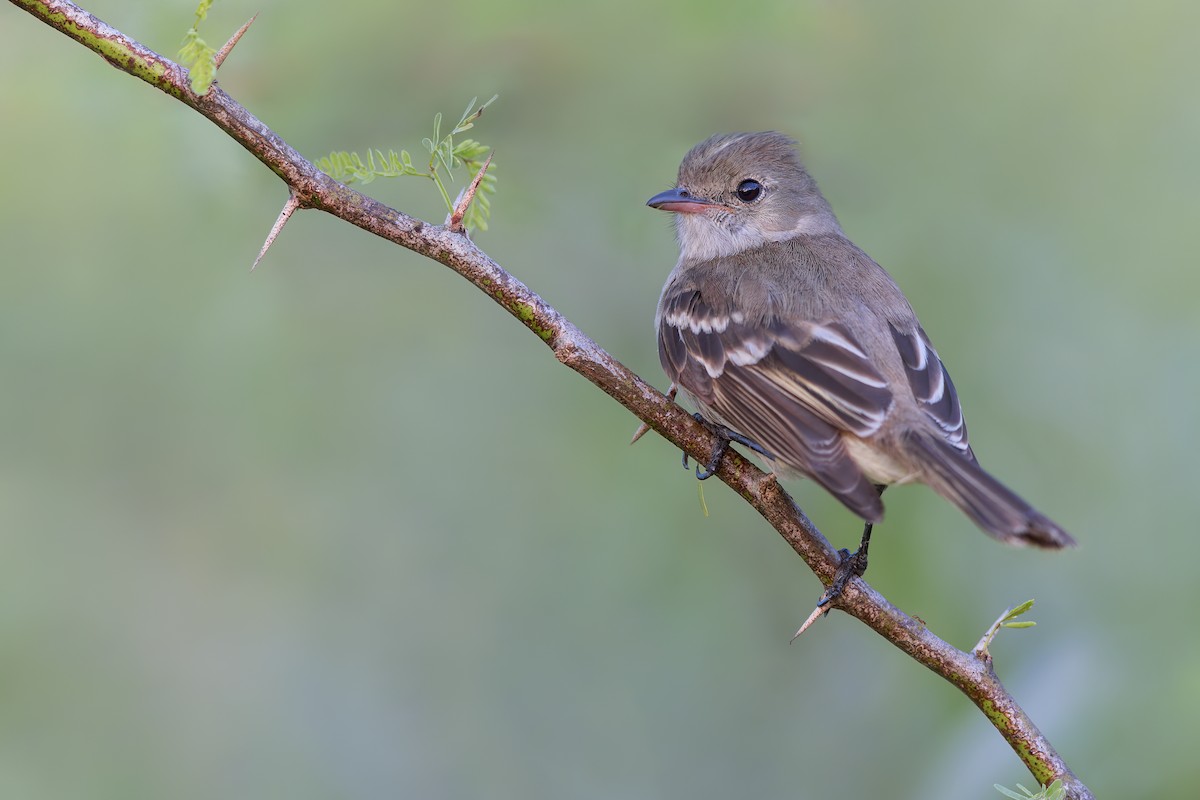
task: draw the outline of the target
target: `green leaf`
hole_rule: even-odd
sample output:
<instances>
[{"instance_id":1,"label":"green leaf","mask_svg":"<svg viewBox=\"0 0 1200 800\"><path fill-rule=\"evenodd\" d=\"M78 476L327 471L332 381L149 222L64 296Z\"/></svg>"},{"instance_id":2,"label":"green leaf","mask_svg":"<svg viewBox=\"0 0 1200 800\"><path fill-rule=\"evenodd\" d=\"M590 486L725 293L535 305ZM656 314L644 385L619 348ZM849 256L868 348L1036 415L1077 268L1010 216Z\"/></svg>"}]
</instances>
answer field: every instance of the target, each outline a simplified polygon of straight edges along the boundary
<instances>
[{"instance_id":1,"label":"green leaf","mask_svg":"<svg viewBox=\"0 0 1200 800\"><path fill-rule=\"evenodd\" d=\"M366 150L366 161L355 152L336 151L315 161L315 165L335 179L348 184L358 182L364 185L378 178L408 175L428 178L433 182L449 212L453 212L455 188L468 185L482 167L492 148L474 139L463 139L455 143L453 136L472 127L482 113L499 96L494 96L481 106L476 107L477 97L471 100L455 128L445 136L441 135L442 113L435 114L433 122L433 136L423 138L420 143L429 154L428 167L423 171L415 166L410 152L373 148ZM490 196L496 192L496 176L489 171L481 180L472 202L465 215L464 224L468 229L487 230L491 207Z\"/></svg>"},{"instance_id":2,"label":"green leaf","mask_svg":"<svg viewBox=\"0 0 1200 800\"><path fill-rule=\"evenodd\" d=\"M463 139L453 147L453 154L464 161L470 161L479 159L489 151L490 147L472 139Z\"/></svg>"},{"instance_id":3,"label":"green leaf","mask_svg":"<svg viewBox=\"0 0 1200 800\"><path fill-rule=\"evenodd\" d=\"M1059 779L1048 786L1042 786L1037 793L1033 793L1021 784L1017 784L1018 793L998 784L994 784L994 788L1002 794L1013 800L1065 800L1066 791Z\"/></svg>"},{"instance_id":4,"label":"green leaf","mask_svg":"<svg viewBox=\"0 0 1200 800\"><path fill-rule=\"evenodd\" d=\"M472 109L477 101L478 97L476 96L471 99L463 113L460 117L460 121L455 128L455 133L456 133L466 129L462 127L468 120L468 118L471 113Z\"/></svg>"},{"instance_id":5,"label":"green leaf","mask_svg":"<svg viewBox=\"0 0 1200 800\"><path fill-rule=\"evenodd\" d=\"M198 27L205 18L213 0L200 0L193 25L186 33L178 55L180 64L188 69L190 85L193 92L199 95L206 94L215 79L216 73L215 57L218 50L208 45L199 35Z\"/></svg>"},{"instance_id":6,"label":"green leaf","mask_svg":"<svg viewBox=\"0 0 1200 800\"><path fill-rule=\"evenodd\" d=\"M475 122L483 113L486 108L498 98L498 94L494 96L477 109L471 110L478 98L473 98L467 107L455 128L452 132L452 135L466 131L473 127Z\"/></svg>"},{"instance_id":7,"label":"green leaf","mask_svg":"<svg viewBox=\"0 0 1200 800\"><path fill-rule=\"evenodd\" d=\"M1008 618L1014 618L1022 615L1031 609L1034 606L1035 600L1031 599L1013 608L1008 614Z\"/></svg>"}]
</instances>

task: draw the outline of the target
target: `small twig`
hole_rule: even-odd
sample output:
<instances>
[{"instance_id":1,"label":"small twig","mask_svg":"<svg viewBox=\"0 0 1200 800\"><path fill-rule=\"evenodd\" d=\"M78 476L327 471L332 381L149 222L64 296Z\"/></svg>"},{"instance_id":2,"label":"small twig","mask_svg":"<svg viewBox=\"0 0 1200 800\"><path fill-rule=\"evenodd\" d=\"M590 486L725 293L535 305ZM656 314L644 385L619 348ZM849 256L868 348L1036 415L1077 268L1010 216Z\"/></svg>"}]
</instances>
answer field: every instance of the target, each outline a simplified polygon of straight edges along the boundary
<instances>
[{"instance_id":1,"label":"small twig","mask_svg":"<svg viewBox=\"0 0 1200 800\"><path fill-rule=\"evenodd\" d=\"M451 231L457 233L464 233L463 219L490 164L494 155L494 150L488 156L471 182L460 196L457 204L450 218L448 226Z\"/></svg>"},{"instance_id":2,"label":"small twig","mask_svg":"<svg viewBox=\"0 0 1200 800\"><path fill-rule=\"evenodd\" d=\"M262 247L251 268L251 272L256 268L285 225L292 215L300 206L300 198L296 193L292 192L276 221L272 227Z\"/></svg>"},{"instance_id":3,"label":"small twig","mask_svg":"<svg viewBox=\"0 0 1200 800\"><path fill-rule=\"evenodd\" d=\"M257 18L258 14L257 12L233 34L214 56L214 65L218 70L233 48Z\"/></svg>"},{"instance_id":4,"label":"small twig","mask_svg":"<svg viewBox=\"0 0 1200 800\"><path fill-rule=\"evenodd\" d=\"M1006 609L987 630L973 649L974 655L984 661L990 661L991 656L988 650L992 641L1002 627L1021 628L1033 627L1036 623L1031 621L1013 622L1010 621L1024 614L1034 605L1035 600L1031 599L1017 606Z\"/></svg>"}]
</instances>

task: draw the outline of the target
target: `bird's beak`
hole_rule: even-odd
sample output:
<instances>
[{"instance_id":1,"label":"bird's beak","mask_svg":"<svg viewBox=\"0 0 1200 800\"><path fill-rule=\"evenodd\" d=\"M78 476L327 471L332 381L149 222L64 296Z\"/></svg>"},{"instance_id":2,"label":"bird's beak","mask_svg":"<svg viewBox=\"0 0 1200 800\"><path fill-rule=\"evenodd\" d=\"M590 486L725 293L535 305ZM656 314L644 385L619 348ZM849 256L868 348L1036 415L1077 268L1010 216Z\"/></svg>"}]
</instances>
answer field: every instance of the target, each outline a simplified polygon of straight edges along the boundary
<instances>
[{"instance_id":1,"label":"bird's beak","mask_svg":"<svg viewBox=\"0 0 1200 800\"><path fill-rule=\"evenodd\" d=\"M660 193L647 200L647 205L653 208L666 211L680 213L701 213L710 208L721 206L719 204L707 199L693 195L684 188L677 187Z\"/></svg>"}]
</instances>

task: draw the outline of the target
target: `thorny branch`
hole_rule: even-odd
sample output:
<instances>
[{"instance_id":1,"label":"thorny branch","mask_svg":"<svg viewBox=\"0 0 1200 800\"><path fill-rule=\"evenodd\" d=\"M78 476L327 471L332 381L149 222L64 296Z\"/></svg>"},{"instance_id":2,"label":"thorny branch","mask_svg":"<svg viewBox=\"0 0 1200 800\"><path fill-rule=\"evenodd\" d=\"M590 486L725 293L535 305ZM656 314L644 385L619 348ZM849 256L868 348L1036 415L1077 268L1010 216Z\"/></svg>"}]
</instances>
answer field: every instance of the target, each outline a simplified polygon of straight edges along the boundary
<instances>
[{"instance_id":1,"label":"thorny branch","mask_svg":"<svg viewBox=\"0 0 1200 800\"><path fill-rule=\"evenodd\" d=\"M9 0L41 20L102 56L118 69L143 80L201 113L280 177L288 187L290 210L316 208L447 266L477 286L545 342L560 362L586 377L658 433L696 459L707 460L714 442L712 434L689 414L613 358L540 297L498 265L463 234L445 226L432 225L392 209L326 176L215 84L203 97L191 93L185 69L109 26L73 4L56 0ZM1042 785L1061 780L1069 798L1089 800L1093 797L999 681L989 660L957 649L931 633L921 622L901 612L861 579L853 579L833 605L868 625L892 644L958 688L980 708ZM750 504L778 531L825 585L832 580L838 557L836 551L776 482L732 450L720 465L717 476Z\"/></svg>"}]
</instances>

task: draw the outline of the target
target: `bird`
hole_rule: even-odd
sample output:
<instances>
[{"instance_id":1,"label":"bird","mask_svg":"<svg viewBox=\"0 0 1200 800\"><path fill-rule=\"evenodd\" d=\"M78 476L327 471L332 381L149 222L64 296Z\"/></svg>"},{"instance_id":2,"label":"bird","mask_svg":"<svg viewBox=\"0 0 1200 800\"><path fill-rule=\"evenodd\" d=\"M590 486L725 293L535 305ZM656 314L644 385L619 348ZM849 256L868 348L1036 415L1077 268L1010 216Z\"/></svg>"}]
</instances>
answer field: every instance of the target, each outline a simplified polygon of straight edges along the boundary
<instances>
[{"instance_id":1,"label":"bird","mask_svg":"<svg viewBox=\"0 0 1200 800\"><path fill-rule=\"evenodd\" d=\"M884 518L883 489L892 484L924 483L963 512L984 532L1005 543L1054 549L1075 545L1073 537L981 467L971 447L957 391L939 355L894 278L845 235L833 211L799 157L795 140L779 132L718 134L694 146L681 161L675 186L648 199L648 207L673 213L680 255L662 290L655 318L660 362L669 379L697 406L699 418L719 437L702 479L714 473L731 440L751 447L782 477L803 477L815 481L866 523L858 551L844 551L826 601L839 594L850 577L865 573L872 526Z\"/></svg>"}]
</instances>

